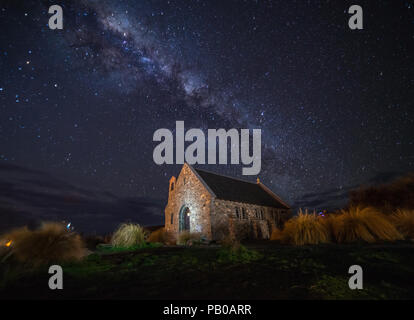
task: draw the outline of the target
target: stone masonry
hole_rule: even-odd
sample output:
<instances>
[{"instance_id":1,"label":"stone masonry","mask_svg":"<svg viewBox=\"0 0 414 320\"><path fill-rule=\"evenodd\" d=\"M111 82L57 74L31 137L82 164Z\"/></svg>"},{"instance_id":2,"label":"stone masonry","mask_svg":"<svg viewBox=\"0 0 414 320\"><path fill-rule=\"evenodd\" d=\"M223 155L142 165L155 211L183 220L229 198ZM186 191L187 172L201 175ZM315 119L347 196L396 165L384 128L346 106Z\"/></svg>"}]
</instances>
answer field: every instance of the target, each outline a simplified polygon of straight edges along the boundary
<instances>
[{"instance_id":1,"label":"stone masonry","mask_svg":"<svg viewBox=\"0 0 414 320\"><path fill-rule=\"evenodd\" d=\"M205 239L212 240L220 240L227 236L240 240L248 238L253 239L269 239L273 227L281 227L285 220L289 217L290 209L280 198L276 198L285 205L280 207L274 207L234 201L219 199L210 187L200 176L197 171L188 164L184 164L178 178L173 177L170 179L168 203L165 209L165 229L177 237L180 232L184 231L184 225L183 220L187 211L189 215L189 232L201 234ZM263 186L267 193L272 192Z\"/></svg>"}]
</instances>

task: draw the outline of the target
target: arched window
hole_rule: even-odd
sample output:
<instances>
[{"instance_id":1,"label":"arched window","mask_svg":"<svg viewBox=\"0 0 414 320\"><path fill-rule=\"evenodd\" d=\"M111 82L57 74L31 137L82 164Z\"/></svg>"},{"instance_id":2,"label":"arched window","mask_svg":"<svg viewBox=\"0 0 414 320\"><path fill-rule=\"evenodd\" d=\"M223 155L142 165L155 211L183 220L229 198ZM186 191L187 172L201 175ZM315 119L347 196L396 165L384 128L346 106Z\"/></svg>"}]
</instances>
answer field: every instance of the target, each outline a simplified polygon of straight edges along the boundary
<instances>
[{"instance_id":1,"label":"arched window","mask_svg":"<svg viewBox=\"0 0 414 320\"><path fill-rule=\"evenodd\" d=\"M174 183L171 183L171 191L175 190L174 189Z\"/></svg>"},{"instance_id":2,"label":"arched window","mask_svg":"<svg viewBox=\"0 0 414 320\"><path fill-rule=\"evenodd\" d=\"M173 224L174 216L173 212L172 214L171 212L171 226Z\"/></svg>"}]
</instances>

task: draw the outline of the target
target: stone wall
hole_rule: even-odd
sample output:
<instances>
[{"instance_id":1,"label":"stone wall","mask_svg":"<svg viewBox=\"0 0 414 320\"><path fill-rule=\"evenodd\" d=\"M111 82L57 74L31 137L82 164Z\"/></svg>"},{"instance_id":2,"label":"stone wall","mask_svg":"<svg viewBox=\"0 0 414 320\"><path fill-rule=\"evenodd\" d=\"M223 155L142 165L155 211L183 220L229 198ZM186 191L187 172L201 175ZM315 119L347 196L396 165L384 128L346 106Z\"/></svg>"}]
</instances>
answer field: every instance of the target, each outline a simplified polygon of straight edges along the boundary
<instances>
[{"instance_id":1,"label":"stone wall","mask_svg":"<svg viewBox=\"0 0 414 320\"><path fill-rule=\"evenodd\" d=\"M214 209L211 217L212 233L213 239L219 240L228 234L233 238L241 240L244 239L269 239L273 227L282 227L283 224L287 219L290 213L286 210L250 204L214 199ZM237 207L239 211L237 217L236 208ZM246 211L243 213L243 209Z\"/></svg>"},{"instance_id":2,"label":"stone wall","mask_svg":"<svg viewBox=\"0 0 414 320\"><path fill-rule=\"evenodd\" d=\"M170 179L168 203L165 209L165 229L171 232L177 237L179 233L179 219L180 211L187 206L190 212L190 232L195 232L199 233L207 239L212 240L220 240L229 235L234 238L240 240L248 238L252 239L269 239L273 228L277 227L281 228L283 224L291 213L287 210L217 199L211 191L199 178L197 173L188 165L185 163L177 179L173 177ZM239 216L236 215L236 207L239 208ZM243 216L243 208L245 211L245 216Z\"/></svg>"},{"instance_id":3,"label":"stone wall","mask_svg":"<svg viewBox=\"0 0 414 320\"><path fill-rule=\"evenodd\" d=\"M190 211L190 232L196 232L200 233L207 239L211 240L212 238L211 232L210 215L212 204L213 203L211 195L203 184L198 178L196 173L185 163L177 179L173 176L170 180L168 204L165 209L165 229L172 232L177 237L179 233L179 218L180 210L186 206ZM173 222L171 225L171 215L173 215Z\"/></svg>"}]
</instances>

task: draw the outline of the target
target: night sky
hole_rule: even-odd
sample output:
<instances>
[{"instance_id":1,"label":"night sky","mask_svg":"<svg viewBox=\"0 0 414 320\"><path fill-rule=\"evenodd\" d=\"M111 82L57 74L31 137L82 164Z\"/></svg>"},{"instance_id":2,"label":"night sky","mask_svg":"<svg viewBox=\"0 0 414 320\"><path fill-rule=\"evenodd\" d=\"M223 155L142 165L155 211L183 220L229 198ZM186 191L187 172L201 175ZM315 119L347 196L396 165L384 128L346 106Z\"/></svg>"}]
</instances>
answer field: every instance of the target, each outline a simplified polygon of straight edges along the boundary
<instances>
[{"instance_id":1,"label":"night sky","mask_svg":"<svg viewBox=\"0 0 414 320\"><path fill-rule=\"evenodd\" d=\"M64 184L60 196L93 193L119 199L139 200L138 209L150 203L157 217L149 222L163 222L162 215L167 198L169 177L178 174L181 165L156 165L153 160L153 132L160 128L175 129L175 121L184 120L186 130L193 128L257 128L262 129L262 162L261 181L293 205L314 207L337 206L345 202L347 190L361 184L378 183L413 170L414 44L414 1L404 1L157 1L2 1L0 8L0 172L8 172L7 179L0 177L0 204L18 212L19 199L13 192L32 192L29 199L38 199L38 194L52 193ZM49 30L48 6L61 4L64 16L64 30ZM364 30L350 30L348 8L353 4L360 4L364 11ZM205 169L254 181L256 177L242 176L240 165L198 165ZM25 171L36 177L21 187ZM42 210L58 204L49 205L45 196ZM78 209L85 215L92 213L86 209Z\"/></svg>"}]
</instances>

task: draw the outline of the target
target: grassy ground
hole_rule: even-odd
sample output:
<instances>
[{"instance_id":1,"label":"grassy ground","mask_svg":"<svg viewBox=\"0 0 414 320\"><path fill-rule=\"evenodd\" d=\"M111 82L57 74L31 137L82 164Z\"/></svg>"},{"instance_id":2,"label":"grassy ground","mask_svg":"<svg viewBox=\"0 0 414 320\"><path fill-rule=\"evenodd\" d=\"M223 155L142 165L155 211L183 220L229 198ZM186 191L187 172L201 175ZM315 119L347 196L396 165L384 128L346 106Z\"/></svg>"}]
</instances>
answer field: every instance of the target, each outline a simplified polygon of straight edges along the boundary
<instances>
[{"instance_id":1,"label":"grassy ground","mask_svg":"<svg viewBox=\"0 0 414 320\"><path fill-rule=\"evenodd\" d=\"M91 255L81 262L62 265L64 274L64 289L51 291L48 287L49 275L46 268L31 269L11 262L0 264L0 298L32 298L36 299L51 298L100 299L271 299L414 299L414 244L405 242L397 244L371 245L326 245L297 247L277 245L268 241L246 244L246 250L231 252L219 247L160 247L140 248L133 251L122 251L114 252L106 249ZM364 290L349 290L348 285L348 268L355 264L362 266L364 273Z\"/></svg>"}]
</instances>

